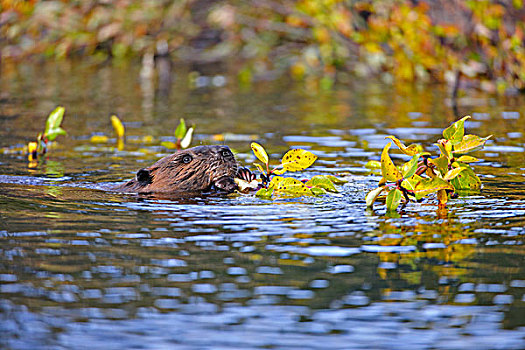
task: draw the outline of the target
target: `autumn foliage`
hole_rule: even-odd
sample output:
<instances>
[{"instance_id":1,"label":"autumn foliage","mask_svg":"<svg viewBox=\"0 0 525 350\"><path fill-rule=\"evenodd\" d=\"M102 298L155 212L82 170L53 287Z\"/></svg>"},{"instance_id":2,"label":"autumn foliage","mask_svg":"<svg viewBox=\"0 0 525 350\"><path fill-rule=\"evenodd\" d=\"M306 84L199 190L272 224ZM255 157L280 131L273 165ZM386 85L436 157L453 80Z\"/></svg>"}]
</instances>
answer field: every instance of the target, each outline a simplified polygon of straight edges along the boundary
<instances>
[{"instance_id":1,"label":"autumn foliage","mask_svg":"<svg viewBox=\"0 0 525 350\"><path fill-rule=\"evenodd\" d=\"M295 1L260 0L217 2L203 0L159 1L120 0L110 1L33 1L1 0L0 36L3 40L2 57L9 59L18 59L31 55L62 57L86 55L100 59L128 57L154 53L168 54L175 60L220 60L230 58L242 61L239 78L246 81L270 73L288 73L297 79L318 78L327 86L339 79L344 80L344 72L364 77L378 76L387 81L457 81L461 78L474 81L473 85L489 91L525 88L525 11L522 0L382 1L306 0Z\"/></svg>"}]
</instances>

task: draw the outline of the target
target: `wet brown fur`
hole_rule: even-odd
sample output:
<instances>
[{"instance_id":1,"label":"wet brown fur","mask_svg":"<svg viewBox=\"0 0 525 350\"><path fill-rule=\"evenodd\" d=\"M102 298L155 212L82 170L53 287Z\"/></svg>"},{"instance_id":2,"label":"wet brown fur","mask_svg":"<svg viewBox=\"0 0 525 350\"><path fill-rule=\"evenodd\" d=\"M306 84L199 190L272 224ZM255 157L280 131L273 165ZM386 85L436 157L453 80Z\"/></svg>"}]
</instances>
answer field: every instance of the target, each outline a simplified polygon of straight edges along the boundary
<instances>
[{"instance_id":1,"label":"wet brown fur","mask_svg":"<svg viewBox=\"0 0 525 350\"><path fill-rule=\"evenodd\" d=\"M137 193L182 193L215 191L233 192L236 188L234 179L238 166L233 154L227 146L199 146L179 151L161 159L151 166L138 171L135 178L115 188L117 191Z\"/></svg>"}]
</instances>

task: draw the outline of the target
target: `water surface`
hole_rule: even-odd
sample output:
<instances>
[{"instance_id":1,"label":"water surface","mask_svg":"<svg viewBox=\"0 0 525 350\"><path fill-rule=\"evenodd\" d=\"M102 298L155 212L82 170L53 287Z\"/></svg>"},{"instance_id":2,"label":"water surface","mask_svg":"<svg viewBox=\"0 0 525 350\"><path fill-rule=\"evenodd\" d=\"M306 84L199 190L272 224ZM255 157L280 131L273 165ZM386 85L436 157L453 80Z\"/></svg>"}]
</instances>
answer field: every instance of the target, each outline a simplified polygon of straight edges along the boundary
<instances>
[{"instance_id":1,"label":"water surface","mask_svg":"<svg viewBox=\"0 0 525 350\"><path fill-rule=\"evenodd\" d=\"M364 166L369 159L378 159L387 135L394 135L408 142L418 142L434 153L441 130L455 120L443 86L388 86L371 82L349 81L325 92L311 82L263 81L240 87L226 68L190 74L195 68L175 67L170 85L140 79L140 67L132 64L101 66L63 62L54 64L3 65L0 86L0 146L14 152L0 155L0 343L5 349L164 348L201 349L277 348L300 349L523 349L525 342L525 277L523 244L525 235L524 149L525 145L525 98L521 96L492 96L470 91L459 100L459 112L474 117L465 123L468 133L495 136L476 156L482 160L474 166L484 184L483 190L451 201L446 211L438 211L433 200L409 205L397 214L387 214L380 203L372 210L365 208L364 196L380 179ZM264 144L275 162L292 146L308 149L320 157L313 167L296 176L300 178L333 173L350 181L339 187L341 196L262 199L249 195L207 196L188 199L171 199L119 194L104 189L133 176L135 171L170 153L159 144L173 139L173 130L181 117L196 125L195 144L228 143L242 163L250 165L254 160L248 145L252 139ZM25 156L15 150L33 138L43 127L46 115L58 104L66 106L64 126L68 133L42 163L29 163ZM124 149L117 151L108 116L114 112L124 119L128 137ZM92 135L107 135L108 142L91 143ZM394 162L404 159L393 150Z\"/></svg>"}]
</instances>

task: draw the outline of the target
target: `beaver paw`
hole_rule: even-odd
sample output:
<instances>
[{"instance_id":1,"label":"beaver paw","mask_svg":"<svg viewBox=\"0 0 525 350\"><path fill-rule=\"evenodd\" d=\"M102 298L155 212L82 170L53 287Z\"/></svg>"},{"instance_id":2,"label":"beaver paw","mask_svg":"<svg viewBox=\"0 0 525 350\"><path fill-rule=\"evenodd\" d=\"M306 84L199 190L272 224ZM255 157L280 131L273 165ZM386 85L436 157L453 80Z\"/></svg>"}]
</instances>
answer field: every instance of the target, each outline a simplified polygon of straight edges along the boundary
<instances>
[{"instance_id":1,"label":"beaver paw","mask_svg":"<svg viewBox=\"0 0 525 350\"><path fill-rule=\"evenodd\" d=\"M249 183L257 179L256 175L251 172L248 168L242 167L238 169L236 177Z\"/></svg>"}]
</instances>

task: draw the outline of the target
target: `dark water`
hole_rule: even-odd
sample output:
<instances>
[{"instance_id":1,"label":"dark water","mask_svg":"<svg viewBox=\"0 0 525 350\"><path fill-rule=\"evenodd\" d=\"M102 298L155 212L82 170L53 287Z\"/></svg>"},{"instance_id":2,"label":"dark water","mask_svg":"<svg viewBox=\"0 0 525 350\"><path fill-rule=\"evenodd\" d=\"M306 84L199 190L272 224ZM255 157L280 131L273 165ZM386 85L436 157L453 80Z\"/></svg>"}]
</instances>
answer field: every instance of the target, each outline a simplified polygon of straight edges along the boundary
<instances>
[{"instance_id":1,"label":"dark water","mask_svg":"<svg viewBox=\"0 0 525 350\"><path fill-rule=\"evenodd\" d=\"M171 83L140 79L138 65L93 67L65 62L59 64L2 66L0 86L0 145L13 152L43 129L46 114L59 104L66 106L64 126L68 133L43 163L32 164L22 154L0 154L0 347L7 349L247 349L252 348L303 349L525 349L525 186L525 98L521 96L490 96L470 91L459 101L460 114L474 116L465 124L469 133L495 136L476 156L482 160L474 166L484 183L483 191L450 201L447 211L437 211L433 201L411 204L398 214L387 214L380 204L373 211L365 209L364 196L380 179L363 166L370 159L377 159L390 133L408 142L417 141L433 152L441 130L457 118L451 111L444 86L390 86L351 80L328 92L319 90L313 82L261 81L250 86L238 86L234 76L214 71L198 78L187 68L176 68ZM320 156L314 166L298 176L307 177L317 174L337 174L350 181L341 187L341 195L263 200L250 195L212 196L179 200L116 194L102 189L130 177L138 169L169 153L159 142L170 140L180 117L197 126L194 144L226 143L237 152L237 159L248 165L254 160L248 145L253 138L265 146L276 162L290 146L308 149ZM115 112L126 122L128 139L123 151L116 150L109 118ZM110 138L108 142L94 143L89 139L98 132Z\"/></svg>"}]
</instances>

